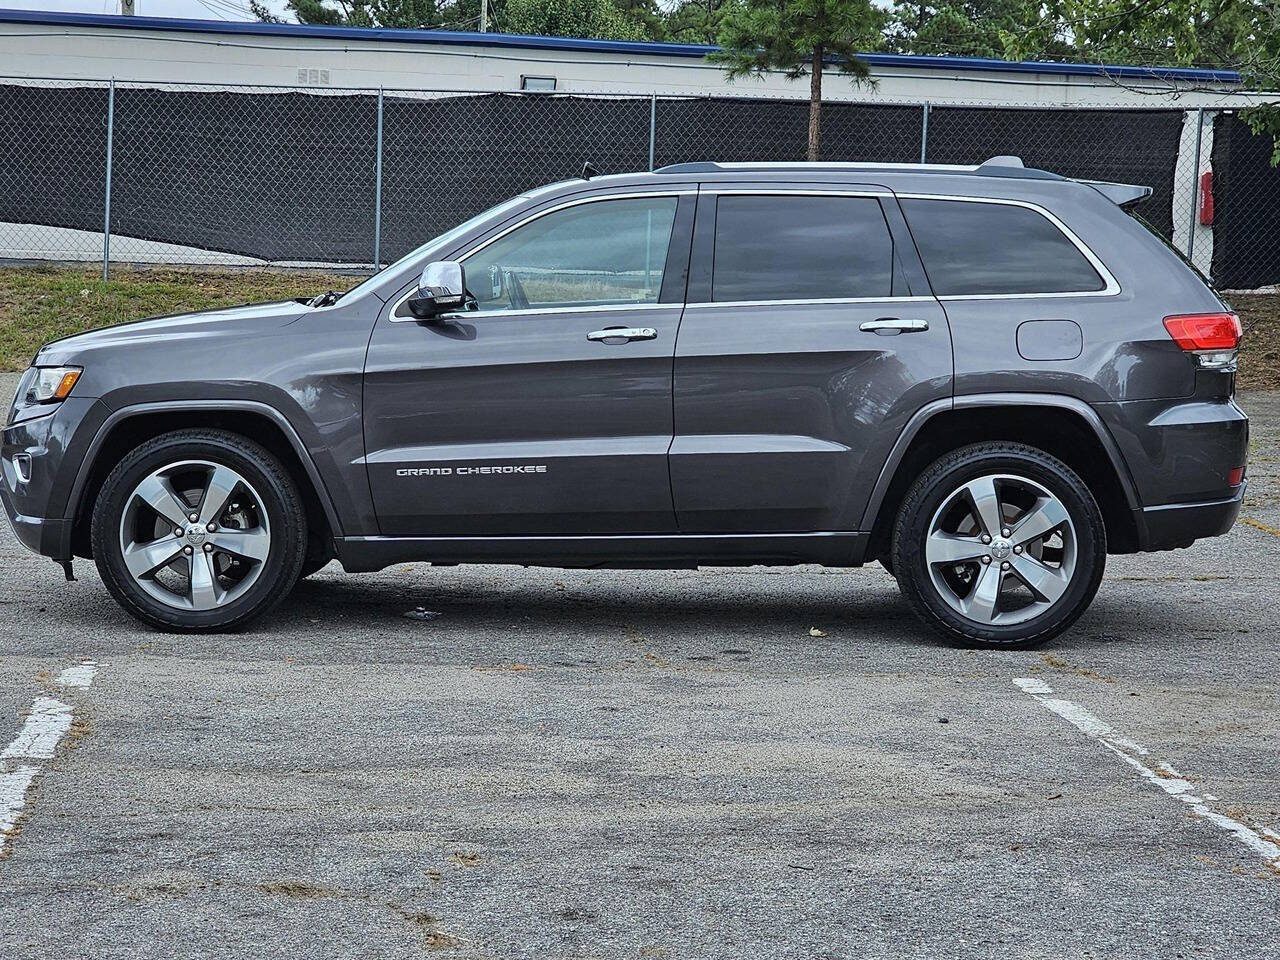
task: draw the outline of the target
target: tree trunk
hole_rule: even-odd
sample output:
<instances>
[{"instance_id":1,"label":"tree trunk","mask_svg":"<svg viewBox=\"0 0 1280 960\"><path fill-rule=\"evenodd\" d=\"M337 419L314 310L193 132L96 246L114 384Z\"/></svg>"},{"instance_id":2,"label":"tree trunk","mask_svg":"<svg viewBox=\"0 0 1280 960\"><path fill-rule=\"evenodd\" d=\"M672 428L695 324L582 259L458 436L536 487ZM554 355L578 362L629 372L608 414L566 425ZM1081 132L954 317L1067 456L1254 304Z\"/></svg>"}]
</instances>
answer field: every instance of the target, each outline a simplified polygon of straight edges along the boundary
<instances>
[{"instance_id":1,"label":"tree trunk","mask_svg":"<svg viewBox=\"0 0 1280 960\"><path fill-rule=\"evenodd\" d=\"M809 162L818 162L820 152L820 124L822 75L823 61L823 47L819 45L814 48L811 69L811 80L808 134L808 153L807 158Z\"/></svg>"}]
</instances>

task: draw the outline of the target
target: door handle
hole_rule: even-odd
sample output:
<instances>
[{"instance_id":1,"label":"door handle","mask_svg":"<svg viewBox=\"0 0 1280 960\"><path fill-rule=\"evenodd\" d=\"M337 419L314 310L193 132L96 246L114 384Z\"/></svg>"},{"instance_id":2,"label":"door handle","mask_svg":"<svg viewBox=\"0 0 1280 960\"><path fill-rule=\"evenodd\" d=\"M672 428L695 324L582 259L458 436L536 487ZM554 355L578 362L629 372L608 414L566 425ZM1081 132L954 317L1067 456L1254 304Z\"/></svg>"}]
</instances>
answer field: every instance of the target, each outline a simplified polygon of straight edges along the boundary
<instances>
[{"instance_id":1,"label":"door handle","mask_svg":"<svg viewBox=\"0 0 1280 960\"><path fill-rule=\"evenodd\" d=\"M875 320L863 322L859 329L864 332L871 332L881 336L894 336L904 333L924 332L930 328L927 320L920 319L880 318Z\"/></svg>"},{"instance_id":2,"label":"door handle","mask_svg":"<svg viewBox=\"0 0 1280 960\"><path fill-rule=\"evenodd\" d=\"M624 339L628 341L639 340L651 340L656 338L658 334L655 328L614 327L592 331L587 334L587 339L591 341L606 341L616 339Z\"/></svg>"}]
</instances>

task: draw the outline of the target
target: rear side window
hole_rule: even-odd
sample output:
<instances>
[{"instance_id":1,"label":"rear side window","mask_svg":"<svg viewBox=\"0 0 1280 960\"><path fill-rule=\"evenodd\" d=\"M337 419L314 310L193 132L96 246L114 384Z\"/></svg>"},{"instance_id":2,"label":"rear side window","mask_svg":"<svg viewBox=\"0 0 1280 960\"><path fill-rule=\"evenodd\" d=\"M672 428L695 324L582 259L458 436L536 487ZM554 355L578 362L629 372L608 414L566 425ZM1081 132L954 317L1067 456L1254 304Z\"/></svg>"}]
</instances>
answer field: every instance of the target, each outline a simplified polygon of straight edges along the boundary
<instances>
[{"instance_id":1,"label":"rear side window","mask_svg":"<svg viewBox=\"0 0 1280 960\"><path fill-rule=\"evenodd\" d=\"M1106 283L1084 255L1052 221L1030 208L1007 204L944 200L904 199L900 202L936 296L978 296L1019 294L1093 292L1105 289Z\"/></svg>"},{"instance_id":2,"label":"rear side window","mask_svg":"<svg viewBox=\"0 0 1280 960\"><path fill-rule=\"evenodd\" d=\"M893 283L893 242L878 200L874 197L725 195L717 200L712 277L712 300L718 302L890 297Z\"/></svg>"}]
</instances>

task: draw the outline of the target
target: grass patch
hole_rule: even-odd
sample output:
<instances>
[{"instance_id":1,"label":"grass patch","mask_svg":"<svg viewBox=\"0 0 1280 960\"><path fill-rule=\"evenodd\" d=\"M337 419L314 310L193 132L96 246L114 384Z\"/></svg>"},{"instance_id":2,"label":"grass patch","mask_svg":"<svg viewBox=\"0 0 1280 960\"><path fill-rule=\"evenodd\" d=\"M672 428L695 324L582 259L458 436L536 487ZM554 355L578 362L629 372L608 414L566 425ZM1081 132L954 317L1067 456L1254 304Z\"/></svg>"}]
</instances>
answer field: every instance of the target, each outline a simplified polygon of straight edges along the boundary
<instances>
[{"instance_id":1,"label":"grass patch","mask_svg":"<svg viewBox=\"0 0 1280 960\"><path fill-rule=\"evenodd\" d=\"M108 282L101 279L100 268L38 267L0 268L0 370L25 370L39 346L49 341L102 326L168 314L312 295L328 289L347 289L360 281L360 276L325 274L308 271L285 272L252 270L218 271L190 269L114 269Z\"/></svg>"}]
</instances>

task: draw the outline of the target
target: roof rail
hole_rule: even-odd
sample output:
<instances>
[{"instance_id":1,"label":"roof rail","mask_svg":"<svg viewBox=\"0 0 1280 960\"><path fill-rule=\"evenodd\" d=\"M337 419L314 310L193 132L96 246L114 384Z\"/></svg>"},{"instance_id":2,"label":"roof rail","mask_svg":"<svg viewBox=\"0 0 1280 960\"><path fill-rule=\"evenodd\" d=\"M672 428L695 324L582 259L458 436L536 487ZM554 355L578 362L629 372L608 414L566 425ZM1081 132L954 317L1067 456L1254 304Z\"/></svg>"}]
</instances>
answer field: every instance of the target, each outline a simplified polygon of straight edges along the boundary
<instances>
[{"instance_id":1,"label":"roof rail","mask_svg":"<svg viewBox=\"0 0 1280 960\"><path fill-rule=\"evenodd\" d=\"M1047 172L1025 167L1021 158L1008 155L994 156L980 164L957 164L878 162L801 162L791 161L769 162L733 162L699 161L671 164L652 171L659 174L729 172L745 170L886 170L912 172L982 173L987 175L1036 177Z\"/></svg>"},{"instance_id":2,"label":"roof rail","mask_svg":"<svg viewBox=\"0 0 1280 960\"><path fill-rule=\"evenodd\" d=\"M869 162L800 162L792 161L734 162L694 161L667 165L653 170L659 174L727 172L747 170L816 170L820 169L843 170L857 170L868 169L913 171L917 170L955 172L975 172L979 167L975 165Z\"/></svg>"},{"instance_id":3,"label":"roof rail","mask_svg":"<svg viewBox=\"0 0 1280 960\"><path fill-rule=\"evenodd\" d=\"M998 155L976 165L865 162L727 162L701 161L672 164L653 170L657 174L689 174L756 170L760 171L815 170L873 170L965 174L1016 179L1066 181L1071 179L1049 171L1025 166L1020 156ZM1113 202L1123 207L1149 197L1153 191L1147 186L1080 179L1074 181L1091 187Z\"/></svg>"}]
</instances>

